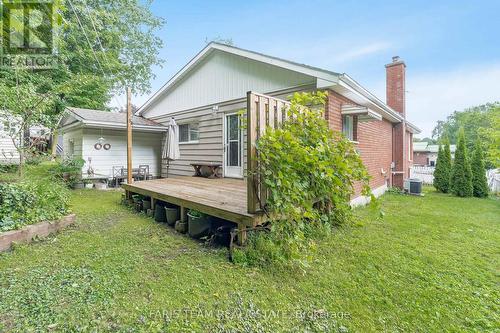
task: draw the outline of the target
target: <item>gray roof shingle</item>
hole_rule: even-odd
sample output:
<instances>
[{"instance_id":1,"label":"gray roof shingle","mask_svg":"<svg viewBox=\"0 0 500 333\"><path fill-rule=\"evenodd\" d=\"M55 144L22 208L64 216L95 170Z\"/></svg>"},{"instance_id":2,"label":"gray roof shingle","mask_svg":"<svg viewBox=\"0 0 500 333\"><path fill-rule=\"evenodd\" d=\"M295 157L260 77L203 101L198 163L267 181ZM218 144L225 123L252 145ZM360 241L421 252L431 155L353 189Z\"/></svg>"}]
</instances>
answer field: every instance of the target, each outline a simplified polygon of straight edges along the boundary
<instances>
[{"instance_id":1,"label":"gray roof shingle","mask_svg":"<svg viewBox=\"0 0 500 333\"><path fill-rule=\"evenodd\" d=\"M88 121L102 122L109 123L122 124L126 124L126 113L109 112L97 110L78 108L73 107L69 107L66 109L74 114L78 117ZM154 121L141 117L133 115L132 118L132 124L136 125L149 126L153 126L162 127L163 125Z\"/></svg>"}]
</instances>

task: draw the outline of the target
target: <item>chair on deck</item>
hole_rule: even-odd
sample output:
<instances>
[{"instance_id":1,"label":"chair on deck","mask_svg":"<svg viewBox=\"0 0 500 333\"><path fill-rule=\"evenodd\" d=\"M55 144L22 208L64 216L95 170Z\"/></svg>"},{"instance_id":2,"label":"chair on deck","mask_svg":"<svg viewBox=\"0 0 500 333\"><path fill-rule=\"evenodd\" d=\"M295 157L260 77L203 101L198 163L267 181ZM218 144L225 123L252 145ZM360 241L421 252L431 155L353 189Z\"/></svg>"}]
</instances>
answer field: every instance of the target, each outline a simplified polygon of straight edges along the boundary
<instances>
[{"instance_id":1,"label":"chair on deck","mask_svg":"<svg viewBox=\"0 0 500 333\"><path fill-rule=\"evenodd\" d=\"M149 176L149 165L139 165L138 175L138 179L143 178L143 180L148 180Z\"/></svg>"},{"instance_id":2,"label":"chair on deck","mask_svg":"<svg viewBox=\"0 0 500 333\"><path fill-rule=\"evenodd\" d=\"M124 173L124 169L125 170L123 166L113 166L112 169L112 177L115 183L115 187L118 187L120 181L126 178L126 173Z\"/></svg>"}]
</instances>

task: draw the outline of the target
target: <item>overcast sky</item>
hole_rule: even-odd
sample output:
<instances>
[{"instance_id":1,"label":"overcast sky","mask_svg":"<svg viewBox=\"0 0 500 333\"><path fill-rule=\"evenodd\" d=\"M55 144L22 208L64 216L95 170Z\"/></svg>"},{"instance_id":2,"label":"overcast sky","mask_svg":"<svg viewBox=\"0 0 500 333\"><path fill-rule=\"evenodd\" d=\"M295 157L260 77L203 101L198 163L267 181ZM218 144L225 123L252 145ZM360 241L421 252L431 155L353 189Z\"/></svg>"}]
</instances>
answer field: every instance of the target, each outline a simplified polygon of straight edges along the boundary
<instances>
[{"instance_id":1,"label":"overcast sky","mask_svg":"<svg viewBox=\"0 0 500 333\"><path fill-rule=\"evenodd\" d=\"M451 112L471 106L500 100L500 1L359 1L223 1L169 1L157 0L152 4L154 13L166 19L166 25L159 34L165 43L160 56L166 61L163 68L155 68L157 77L152 83L152 94L206 45L205 40L217 37L232 39L236 46L335 71L346 73L385 101L385 64L390 62L392 56L398 55L407 63L407 115L412 122L423 130L422 136L429 136L437 120L446 118ZM146 101L149 95L134 97L134 104L139 105Z\"/></svg>"}]
</instances>

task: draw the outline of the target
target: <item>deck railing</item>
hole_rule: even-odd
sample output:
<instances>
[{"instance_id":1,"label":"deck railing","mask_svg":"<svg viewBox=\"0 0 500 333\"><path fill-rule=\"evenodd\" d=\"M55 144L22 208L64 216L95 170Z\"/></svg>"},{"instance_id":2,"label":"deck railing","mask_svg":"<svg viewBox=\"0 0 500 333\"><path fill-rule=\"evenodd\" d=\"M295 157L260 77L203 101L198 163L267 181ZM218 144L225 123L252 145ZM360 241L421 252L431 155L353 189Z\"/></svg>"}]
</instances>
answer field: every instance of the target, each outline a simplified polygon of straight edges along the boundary
<instances>
[{"instance_id":1,"label":"deck railing","mask_svg":"<svg viewBox=\"0 0 500 333\"><path fill-rule=\"evenodd\" d=\"M286 120L288 107L290 106L290 102L273 97L249 91L247 94L247 170L248 174L247 179L247 204L249 213L255 213L264 209L266 203L268 192L261 175L257 172L260 168L258 158L258 151L256 147L257 141L264 133L267 128L278 128Z\"/></svg>"}]
</instances>

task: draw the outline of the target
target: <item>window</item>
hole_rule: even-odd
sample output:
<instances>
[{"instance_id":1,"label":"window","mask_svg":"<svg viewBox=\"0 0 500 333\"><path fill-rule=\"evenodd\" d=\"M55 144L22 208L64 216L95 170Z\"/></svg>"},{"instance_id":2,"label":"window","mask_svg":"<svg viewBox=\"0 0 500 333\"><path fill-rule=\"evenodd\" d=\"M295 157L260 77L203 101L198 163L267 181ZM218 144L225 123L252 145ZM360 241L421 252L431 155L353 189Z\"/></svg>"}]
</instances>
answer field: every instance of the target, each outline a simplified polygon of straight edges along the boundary
<instances>
[{"instance_id":1,"label":"window","mask_svg":"<svg viewBox=\"0 0 500 333\"><path fill-rule=\"evenodd\" d=\"M342 131L343 133L349 140L354 141L355 141L354 134L354 121L352 116L343 116L342 119Z\"/></svg>"},{"instance_id":2,"label":"window","mask_svg":"<svg viewBox=\"0 0 500 333\"><path fill-rule=\"evenodd\" d=\"M179 125L179 142L183 143L190 142L195 142L199 140L199 133L198 124L190 123L192 124L185 124Z\"/></svg>"}]
</instances>

